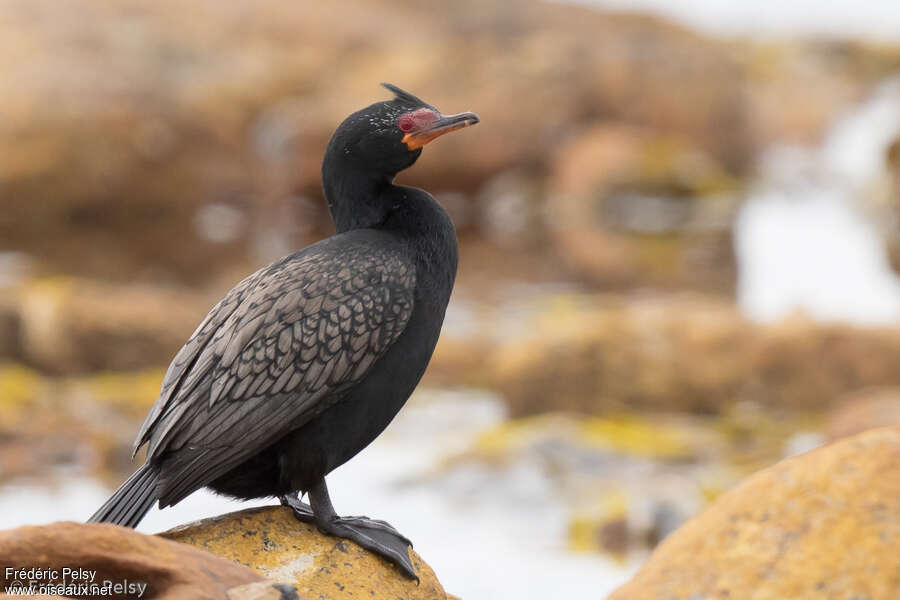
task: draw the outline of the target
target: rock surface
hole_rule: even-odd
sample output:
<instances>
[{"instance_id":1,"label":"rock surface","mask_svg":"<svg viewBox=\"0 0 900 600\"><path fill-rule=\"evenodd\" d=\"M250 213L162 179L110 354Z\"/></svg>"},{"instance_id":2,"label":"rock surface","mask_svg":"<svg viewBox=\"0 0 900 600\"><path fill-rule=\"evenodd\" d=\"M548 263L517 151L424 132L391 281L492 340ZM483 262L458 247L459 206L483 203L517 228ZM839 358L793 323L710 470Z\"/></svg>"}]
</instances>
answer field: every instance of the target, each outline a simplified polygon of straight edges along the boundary
<instances>
[{"instance_id":1,"label":"rock surface","mask_svg":"<svg viewBox=\"0 0 900 600\"><path fill-rule=\"evenodd\" d=\"M409 551L421 582L406 579L395 566L350 542L320 534L314 526L296 521L289 509L282 507L263 507L236 512L186 525L161 534L166 538L191 545L250 567L270 580L294 585L300 594L321 600L340 600L352 598L363 598L375 600L445 600L447 596L430 567L414 552Z\"/></svg>"},{"instance_id":2,"label":"rock surface","mask_svg":"<svg viewBox=\"0 0 900 600\"><path fill-rule=\"evenodd\" d=\"M900 457L900 429L882 427L784 461L758 473L725 495L663 542L636 576L608 598L612 600L651 599L688 600L816 598L894 600L900 587L900 553L895 552L900 535L900 477L896 476Z\"/></svg>"},{"instance_id":3,"label":"rock surface","mask_svg":"<svg viewBox=\"0 0 900 600\"><path fill-rule=\"evenodd\" d=\"M83 577L76 580L75 576L63 573L64 568L80 568L96 571L94 581L100 585L106 580L116 584L138 586L146 583L147 587L141 597L145 599L172 600L187 598L202 600L298 600L296 592L287 586L276 587L252 570L195 548L113 525L62 522L43 526L27 526L0 532L0 559L5 567L50 569L58 572L56 578L22 574L7 578L5 570L0 573L0 584L4 589L15 581L25 584L29 580L39 583L86 583ZM130 592L110 595L119 598L136 598L137 586Z\"/></svg>"}]
</instances>

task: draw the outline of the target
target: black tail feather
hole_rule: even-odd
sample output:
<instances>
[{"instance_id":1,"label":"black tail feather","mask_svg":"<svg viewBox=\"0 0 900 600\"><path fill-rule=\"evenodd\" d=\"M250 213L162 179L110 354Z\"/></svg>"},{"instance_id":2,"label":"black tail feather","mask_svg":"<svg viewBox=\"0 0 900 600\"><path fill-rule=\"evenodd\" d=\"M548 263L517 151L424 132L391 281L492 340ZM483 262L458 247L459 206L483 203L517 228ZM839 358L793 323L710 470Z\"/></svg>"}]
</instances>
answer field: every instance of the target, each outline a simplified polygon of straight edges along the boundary
<instances>
[{"instance_id":1,"label":"black tail feather","mask_svg":"<svg viewBox=\"0 0 900 600\"><path fill-rule=\"evenodd\" d=\"M109 499L89 518L88 522L106 522L134 528L149 510L157 499L156 493L158 476L158 470L146 462L127 479Z\"/></svg>"}]
</instances>

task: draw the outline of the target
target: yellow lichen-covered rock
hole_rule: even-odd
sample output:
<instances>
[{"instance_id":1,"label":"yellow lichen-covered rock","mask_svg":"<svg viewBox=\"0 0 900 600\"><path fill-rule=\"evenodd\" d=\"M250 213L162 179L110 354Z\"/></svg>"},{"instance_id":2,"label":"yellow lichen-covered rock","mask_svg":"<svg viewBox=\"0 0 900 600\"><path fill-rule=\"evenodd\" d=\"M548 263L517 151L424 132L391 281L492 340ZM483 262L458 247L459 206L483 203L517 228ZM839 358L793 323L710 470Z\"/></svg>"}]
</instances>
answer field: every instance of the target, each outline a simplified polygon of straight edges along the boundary
<instances>
[{"instance_id":1,"label":"yellow lichen-covered rock","mask_svg":"<svg viewBox=\"0 0 900 600\"><path fill-rule=\"evenodd\" d=\"M900 589L900 554L895 549L900 536L900 478L896 470L900 460L900 428L884 428L869 431L785 461L758 473L717 500L706 511L665 540L635 577L611 595L609 600L656 599L674 600L725 599L783 600L790 598L865 598L869 600L895 600Z\"/></svg>"},{"instance_id":2,"label":"yellow lichen-covered rock","mask_svg":"<svg viewBox=\"0 0 900 600\"><path fill-rule=\"evenodd\" d=\"M680 428L676 425L659 420L624 414L600 418L551 413L507 421L485 431L476 438L470 453L492 462L497 462L521 451L531 445L549 439L565 439L568 443L588 448L634 456L667 460L688 459L694 455L698 441L697 428L685 426Z\"/></svg>"},{"instance_id":3,"label":"yellow lichen-covered rock","mask_svg":"<svg viewBox=\"0 0 900 600\"><path fill-rule=\"evenodd\" d=\"M407 579L395 566L350 542L319 533L314 526L300 522L285 507L263 507L236 512L186 525L161 534L166 538L195 546L250 567L270 580L295 586L300 594L323 600L341 600L347 598L426 600L445 600L447 596L430 567L412 549L410 553L421 583Z\"/></svg>"}]
</instances>

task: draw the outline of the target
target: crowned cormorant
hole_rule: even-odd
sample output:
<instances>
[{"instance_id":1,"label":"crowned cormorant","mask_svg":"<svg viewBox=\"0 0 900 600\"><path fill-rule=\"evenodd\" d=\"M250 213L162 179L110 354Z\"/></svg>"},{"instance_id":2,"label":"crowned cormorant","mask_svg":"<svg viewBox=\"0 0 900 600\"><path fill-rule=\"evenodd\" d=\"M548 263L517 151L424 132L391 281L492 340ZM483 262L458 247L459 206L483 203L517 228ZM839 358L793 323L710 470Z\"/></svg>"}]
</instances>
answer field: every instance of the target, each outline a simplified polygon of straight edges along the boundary
<instances>
[{"instance_id":1,"label":"crowned cormorant","mask_svg":"<svg viewBox=\"0 0 900 600\"><path fill-rule=\"evenodd\" d=\"M456 274L458 258L455 228L442 207L424 190L392 184L396 174L415 163L424 145L441 135L480 122L474 113L443 115L434 107L390 84L383 84L395 97L351 114L337 129L326 148L322 169L324 191L337 234L304 248L247 277L214 306L168 367L159 396L136 437L135 451L147 444L147 460L89 520L135 527L155 502L170 507L201 487L241 499L277 496L301 520L314 523L325 533L349 539L397 564L407 576L417 578L407 550L410 541L385 522L361 517L339 517L332 507L324 476L360 452L384 430L407 400L423 375L437 341ZM307 492L309 505L300 501Z\"/></svg>"}]
</instances>

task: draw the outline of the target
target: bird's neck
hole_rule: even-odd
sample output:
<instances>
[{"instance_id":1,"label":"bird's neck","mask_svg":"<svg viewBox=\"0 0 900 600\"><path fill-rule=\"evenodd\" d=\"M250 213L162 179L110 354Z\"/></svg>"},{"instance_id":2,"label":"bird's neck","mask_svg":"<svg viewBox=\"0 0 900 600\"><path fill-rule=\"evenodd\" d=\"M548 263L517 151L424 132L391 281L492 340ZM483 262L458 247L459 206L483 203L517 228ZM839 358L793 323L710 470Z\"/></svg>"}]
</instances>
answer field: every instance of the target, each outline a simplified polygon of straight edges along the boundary
<instances>
[{"instance_id":1,"label":"bird's neck","mask_svg":"<svg viewBox=\"0 0 900 600\"><path fill-rule=\"evenodd\" d=\"M374 174L358 170L351 165L343 164L335 160L325 160L322 170L324 194L338 233L356 229L375 227L384 221L390 208L390 198L391 179L381 174Z\"/></svg>"},{"instance_id":2,"label":"bird's neck","mask_svg":"<svg viewBox=\"0 0 900 600\"><path fill-rule=\"evenodd\" d=\"M441 206L425 190L393 184L393 177L362 172L332 157L323 163L323 189L338 233L367 228L389 231L406 241L409 247L415 249L415 256L423 275L448 295L454 281L458 260L456 233L451 220Z\"/></svg>"},{"instance_id":3,"label":"bird's neck","mask_svg":"<svg viewBox=\"0 0 900 600\"><path fill-rule=\"evenodd\" d=\"M381 228L390 231L408 243L414 249L420 283L433 289L436 293L435 298L444 298L439 302L445 305L453 286L458 263L458 254L456 232L452 222L446 212L432 196L423 190L405 186L391 186L392 207Z\"/></svg>"}]
</instances>

